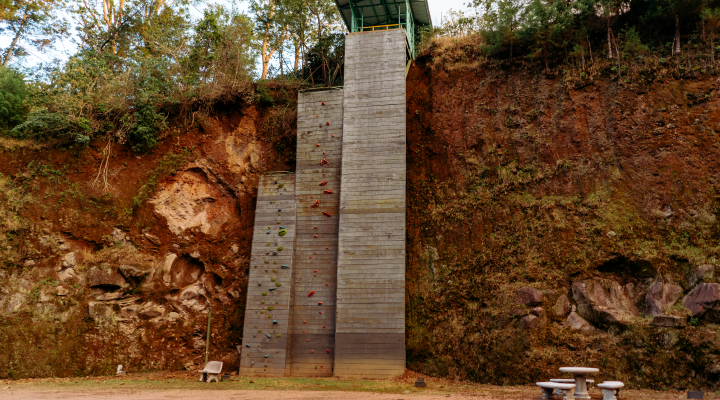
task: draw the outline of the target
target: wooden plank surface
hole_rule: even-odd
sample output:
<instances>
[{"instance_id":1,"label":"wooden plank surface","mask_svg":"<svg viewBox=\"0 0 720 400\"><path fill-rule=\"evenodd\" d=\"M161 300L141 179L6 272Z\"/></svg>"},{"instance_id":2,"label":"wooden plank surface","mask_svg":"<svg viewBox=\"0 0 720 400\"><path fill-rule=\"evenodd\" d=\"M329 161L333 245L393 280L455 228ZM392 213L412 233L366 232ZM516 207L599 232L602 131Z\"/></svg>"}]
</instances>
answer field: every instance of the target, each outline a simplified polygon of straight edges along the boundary
<instances>
[{"instance_id":1,"label":"wooden plank surface","mask_svg":"<svg viewBox=\"0 0 720 400\"><path fill-rule=\"evenodd\" d=\"M405 143L405 36L402 30L352 34L346 37L342 174L340 202L335 349L334 375L382 378L402 374L405 366L404 325L406 160Z\"/></svg>"},{"instance_id":2,"label":"wooden plank surface","mask_svg":"<svg viewBox=\"0 0 720 400\"><path fill-rule=\"evenodd\" d=\"M290 322L290 300L296 218L294 194L296 177L292 174L269 174L261 177L259 184L252 248L240 365L240 374L251 376L284 376L286 373L288 338ZM280 227L284 227L287 232L284 236L280 236ZM283 264L291 268L282 269Z\"/></svg>"},{"instance_id":3,"label":"wooden plank surface","mask_svg":"<svg viewBox=\"0 0 720 400\"><path fill-rule=\"evenodd\" d=\"M301 92L298 97L298 128L295 184L297 209L295 245L295 266L293 274L293 284L291 330L288 354L290 376L332 376L332 367L334 355L337 258L339 210L341 187L342 134L343 118L343 90L330 91ZM322 167L318 164L323 158L332 164ZM332 190L333 194L324 194L323 190ZM333 217L326 217L322 212L329 212ZM310 207L319 200L319 207ZM312 290L315 295L307 297ZM328 181L321 187L321 181Z\"/></svg>"}]
</instances>

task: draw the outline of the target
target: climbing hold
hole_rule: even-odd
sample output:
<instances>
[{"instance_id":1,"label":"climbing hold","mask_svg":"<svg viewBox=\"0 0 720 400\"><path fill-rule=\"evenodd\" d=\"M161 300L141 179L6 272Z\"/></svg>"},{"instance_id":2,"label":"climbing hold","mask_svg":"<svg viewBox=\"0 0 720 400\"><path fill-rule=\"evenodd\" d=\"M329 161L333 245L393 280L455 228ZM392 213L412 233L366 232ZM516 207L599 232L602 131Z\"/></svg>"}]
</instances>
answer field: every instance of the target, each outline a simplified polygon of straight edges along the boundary
<instances>
[{"instance_id":1,"label":"climbing hold","mask_svg":"<svg viewBox=\"0 0 720 400\"><path fill-rule=\"evenodd\" d=\"M305 330L302 330L302 333L305 333Z\"/></svg>"},{"instance_id":2,"label":"climbing hold","mask_svg":"<svg viewBox=\"0 0 720 400\"><path fill-rule=\"evenodd\" d=\"M323 193L326 194L333 194L333 191L331 190L324 190Z\"/></svg>"},{"instance_id":3,"label":"climbing hold","mask_svg":"<svg viewBox=\"0 0 720 400\"><path fill-rule=\"evenodd\" d=\"M307 343L308 342L311 340L307 339Z\"/></svg>"},{"instance_id":4,"label":"climbing hold","mask_svg":"<svg viewBox=\"0 0 720 400\"><path fill-rule=\"evenodd\" d=\"M279 334L278 333L277 338L279 338L283 335Z\"/></svg>"},{"instance_id":5,"label":"climbing hold","mask_svg":"<svg viewBox=\"0 0 720 400\"><path fill-rule=\"evenodd\" d=\"M311 259L312 259L312 256L308 257Z\"/></svg>"},{"instance_id":6,"label":"climbing hold","mask_svg":"<svg viewBox=\"0 0 720 400\"><path fill-rule=\"evenodd\" d=\"M273 251L272 254L273 256L277 255L277 251Z\"/></svg>"},{"instance_id":7,"label":"climbing hold","mask_svg":"<svg viewBox=\"0 0 720 400\"><path fill-rule=\"evenodd\" d=\"M262 285L259 281L258 286L262 286Z\"/></svg>"},{"instance_id":8,"label":"climbing hold","mask_svg":"<svg viewBox=\"0 0 720 400\"><path fill-rule=\"evenodd\" d=\"M321 103L324 107L325 103L322 101L321 102Z\"/></svg>"},{"instance_id":9,"label":"climbing hold","mask_svg":"<svg viewBox=\"0 0 720 400\"><path fill-rule=\"evenodd\" d=\"M266 296L267 294L264 290L262 293L262 296Z\"/></svg>"},{"instance_id":10,"label":"climbing hold","mask_svg":"<svg viewBox=\"0 0 720 400\"><path fill-rule=\"evenodd\" d=\"M326 159L322 159L320 163L321 166L326 164L328 165L330 164Z\"/></svg>"},{"instance_id":11,"label":"climbing hold","mask_svg":"<svg viewBox=\"0 0 720 400\"><path fill-rule=\"evenodd\" d=\"M314 353L314 350L311 350L311 353Z\"/></svg>"},{"instance_id":12,"label":"climbing hold","mask_svg":"<svg viewBox=\"0 0 720 400\"><path fill-rule=\"evenodd\" d=\"M315 235L313 236L316 238L319 236Z\"/></svg>"},{"instance_id":13,"label":"climbing hold","mask_svg":"<svg viewBox=\"0 0 720 400\"><path fill-rule=\"evenodd\" d=\"M279 226L278 228L282 230L282 229L286 229L286 227L284 226Z\"/></svg>"},{"instance_id":14,"label":"climbing hold","mask_svg":"<svg viewBox=\"0 0 720 400\"><path fill-rule=\"evenodd\" d=\"M320 186L324 186L329 182L325 180L324 180L318 185Z\"/></svg>"},{"instance_id":15,"label":"climbing hold","mask_svg":"<svg viewBox=\"0 0 720 400\"><path fill-rule=\"evenodd\" d=\"M266 334L267 338L271 338L271 335L270 335L266 333L265 336Z\"/></svg>"},{"instance_id":16,"label":"climbing hold","mask_svg":"<svg viewBox=\"0 0 720 400\"><path fill-rule=\"evenodd\" d=\"M255 362L251 362L251 366L253 366ZM249 354L248 355L249 357Z\"/></svg>"},{"instance_id":17,"label":"climbing hold","mask_svg":"<svg viewBox=\"0 0 720 400\"><path fill-rule=\"evenodd\" d=\"M322 311L320 311L319 314L322 314Z\"/></svg>"},{"instance_id":18,"label":"climbing hold","mask_svg":"<svg viewBox=\"0 0 720 400\"><path fill-rule=\"evenodd\" d=\"M314 226L314 229L317 229L317 226Z\"/></svg>"},{"instance_id":19,"label":"climbing hold","mask_svg":"<svg viewBox=\"0 0 720 400\"><path fill-rule=\"evenodd\" d=\"M276 281L276 286L279 287L283 286L280 284L282 283L277 282Z\"/></svg>"},{"instance_id":20,"label":"climbing hold","mask_svg":"<svg viewBox=\"0 0 720 400\"><path fill-rule=\"evenodd\" d=\"M273 320L273 324L277 324L278 323L277 320Z\"/></svg>"},{"instance_id":21,"label":"climbing hold","mask_svg":"<svg viewBox=\"0 0 720 400\"><path fill-rule=\"evenodd\" d=\"M269 230L268 229L267 234L270 234L272 232Z\"/></svg>"},{"instance_id":22,"label":"climbing hold","mask_svg":"<svg viewBox=\"0 0 720 400\"><path fill-rule=\"evenodd\" d=\"M269 312L270 311L274 310L274 307L270 306L271 307L268 307Z\"/></svg>"},{"instance_id":23,"label":"climbing hold","mask_svg":"<svg viewBox=\"0 0 720 400\"><path fill-rule=\"evenodd\" d=\"M323 154L325 155L326 154L323 150Z\"/></svg>"},{"instance_id":24,"label":"climbing hold","mask_svg":"<svg viewBox=\"0 0 720 400\"><path fill-rule=\"evenodd\" d=\"M279 209L278 208L278 212L281 212L283 210Z\"/></svg>"},{"instance_id":25,"label":"climbing hold","mask_svg":"<svg viewBox=\"0 0 720 400\"><path fill-rule=\"evenodd\" d=\"M325 212L324 210L323 215L325 215L329 217L333 216L328 212Z\"/></svg>"},{"instance_id":26,"label":"climbing hold","mask_svg":"<svg viewBox=\"0 0 720 400\"><path fill-rule=\"evenodd\" d=\"M314 276L315 277L317 277L316 273Z\"/></svg>"},{"instance_id":27,"label":"climbing hold","mask_svg":"<svg viewBox=\"0 0 720 400\"><path fill-rule=\"evenodd\" d=\"M329 127L330 124L328 120L326 123Z\"/></svg>"},{"instance_id":28,"label":"climbing hold","mask_svg":"<svg viewBox=\"0 0 720 400\"><path fill-rule=\"evenodd\" d=\"M314 196L311 196L311 198L314 198Z\"/></svg>"},{"instance_id":29,"label":"climbing hold","mask_svg":"<svg viewBox=\"0 0 720 400\"><path fill-rule=\"evenodd\" d=\"M266 247L267 245L267 247L271 246L271 243L267 243Z\"/></svg>"},{"instance_id":30,"label":"climbing hold","mask_svg":"<svg viewBox=\"0 0 720 400\"><path fill-rule=\"evenodd\" d=\"M246 347L250 347L250 344L246 344Z\"/></svg>"},{"instance_id":31,"label":"climbing hold","mask_svg":"<svg viewBox=\"0 0 720 400\"><path fill-rule=\"evenodd\" d=\"M282 247L278 247L278 251L281 251L285 248L281 246Z\"/></svg>"},{"instance_id":32,"label":"climbing hold","mask_svg":"<svg viewBox=\"0 0 720 400\"><path fill-rule=\"evenodd\" d=\"M270 291L272 291L276 289L277 288L269 288Z\"/></svg>"},{"instance_id":33,"label":"climbing hold","mask_svg":"<svg viewBox=\"0 0 720 400\"><path fill-rule=\"evenodd\" d=\"M319 207L320 203L319 200L316 200L311 207L312 208L314 208Z\"/></svg>"},{"instance_id":34,"label":"climbing hold","mask_svg":"<svg viewBox=\"0 0 720 400\"><path fill-rule=\"evenodd\" d=\"M315 145L317 145L319 148L320 144L319 143Z\"/></svg>"},{"instance_id":35,"label":"climbing hold","mask_svg":"<svg viewBox=\"0 0 720 400\"><path fill-rule=\"evenodd\" d=\"M326 247L326 249L329 249L329 247Z\"/></svg>"},{"instance_id":36,"label":"climbing hold","mask_svg":"<svg viewBox=\"0 0 720 400\"><path fill-rule=\"evenodd\" d=\"M314 272L317 272L317 270L314 270Z\"/></svg>"},{"instance_id":37,"label":"climbing hold","mask_svg":"<svg viewBox=\"0 0 720 400\"><path fill-rule=\"evenodd\" d=\"M323 328L326 328L326 326L323 326Z\"/></svg>"},{"instance_id":38,"label":"climbing hold","mask_svg":"<svg viewBox=\"0 0 720 400\"><path fill-rule=\"evenodd\" d=\"M322 305L322 302L318 302L318 305Z\"/></svg>"},{"instance_id":39,"label":"climbing hold","mask_svg":"<svg viewBox=\"0 0 720 400\"><path fill-rule=\"evenodd\" d=\"M287 265L282 264L284 265L281 265L281 269L287 269L291 267Z\"/></svg>"},{"instance_id":40,"label":"climbing hold","mask_svg":"<svg viewBox=\"0 0 720 400\"><path fill-rule=\"evenodd\" d=\"M281 188L285 187L284 186L283 182L282 184L281 182L278 187Z\"/></svg>"},{"instance_id":41,"label":"climbing hold","mask_svg":"<svg viewBox=\"0 0 720 400\"><path fill-rule=\"evenodd\" d=\"M269 358L269 354L267 354L263 356L265 357L263 358Z\"/></svg>"},{"instance_id":42,"label":"climbing hold","mask_svg":"<svg viewBox=\"0 0 720 400\"><path fill-rule=\"evenodd\" d=\"M303 323L306 323L306 321L303 321Z\"/></svg>"},{"instance_id":43,"label":"climbing hold","mask_svg":"<svg viewBox=\"0 0 720 400\"><path fill-rule=\"evenodd\" d=\"M330 353L330 351L331 350L327 349L327 353Z\"/></svg>"},{"instance_id":44,"label":"climbing hold","mask_svg":"<svg viewBox=\"0 0 720 400\"><path fill-rule=\"evenodd\" d=\"M315 290L311 290L308 295L308 297L312 297L315 293Z\"/></svg>"},{"instance_id":45,"label":"climbing hold","mask_svg":"<svg viewBox=\"0 0 720 400\"><path fill-rule=\"evenodd\" d=\"M335 137L335 135L332 135L332 137Z\"/></svg>"}]
</instances>

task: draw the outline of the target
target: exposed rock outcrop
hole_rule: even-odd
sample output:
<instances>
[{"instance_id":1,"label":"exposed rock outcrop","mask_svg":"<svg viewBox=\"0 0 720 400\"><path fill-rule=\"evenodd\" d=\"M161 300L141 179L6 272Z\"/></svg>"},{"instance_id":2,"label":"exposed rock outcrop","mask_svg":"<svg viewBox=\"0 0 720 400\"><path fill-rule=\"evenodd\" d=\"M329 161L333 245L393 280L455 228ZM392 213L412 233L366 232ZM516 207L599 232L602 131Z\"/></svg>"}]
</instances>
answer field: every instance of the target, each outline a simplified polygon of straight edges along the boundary
<instances>
[{"instance_id":1,"label":"exposed rock outcrop","mask_svg":"<svg viewBox=\"0 0 720 400\"><path fill-rule=\"evenodd\" d=\"M720 284L716 283L700 283L689 293L685 297L682 302L685 307L690 310L691 314L697 318L705 316L708 312L712 310L709 315L710 319L717 319L719 310L718 306L718 302L720 302Z\"/></svg>"},{"instance_id":2,"label":"exposed rock outcrop","mask_svg":"<svg viewBox=\"0 0 720 400\"><path fill-rule=\"evenodd\" d=\"M575 305L573 306L571 311L566 321L568 327L572 330L587 332L594 331L595 329L591 324L580 316L576 311Z\"/></svg>"},{"instance_id":3,"label":"exposed rock outcrop","mask_svg":"<svg viewBox=\"0 0 720 400\"><path fill-rule=\"evenodd\" d=\"M646 301L649 315L654 316L663 314L666 310L677 302L682 295L683 289L678 285L668 283L664 283L662 277L659 275L656 281L653 285L651 285L646 296Z\"/></svg>"},{"instance_id":4,"label":"exposed rock outcrop","mask_svg":"<svg viewBox=\"0 0 720 400\"><path fill-rule=\"evenodd\" d=\"M555 304L551 309L553 313L556 317L564 317L569 312L571 308L571 304L568 298L565 294L560 295Z\"/></svg>"},{"instance_id":5,"label":"exposed rock outcrop","mask_svg":"<svg viewBox=\"0 0 720 400\"><path fill-rule=\"evenodd\" d=\"M114 290L118 288L122 288L129 287L129 285L122 275L118 272L116 268L107 264L102 264L104 265L97 266L90 269L87 274L88 284L91 287L104 288Z\"/></svg>"},{"instance_id":6,"label":"exposed rock outcrop","mask_svg":"<svg viewBox=\"0 0 720 400\"><path fill-rule=\"evenodd\" d=\"M543 303L543 292L537 289L530 287L523 287L516 291L514 298L516 304L523 304L529 306L537 306Z\"/></svg>"},{"instance_id":7,"label":"exposed rock outcrop","mask_svg":"<svg viewBox=\"0 0 720 400\"><path fill-rule=\"evenodd\" d=\"M619 323L620 324L630 324L634 318L640 316L635 306L626 295L622 287L616 282L612 280L600 278L594 278L585 281L575 282L572 286L573 297L577 303L578 314L584 318L590 321L601 325Z\"/></svg>"}]
</instances>

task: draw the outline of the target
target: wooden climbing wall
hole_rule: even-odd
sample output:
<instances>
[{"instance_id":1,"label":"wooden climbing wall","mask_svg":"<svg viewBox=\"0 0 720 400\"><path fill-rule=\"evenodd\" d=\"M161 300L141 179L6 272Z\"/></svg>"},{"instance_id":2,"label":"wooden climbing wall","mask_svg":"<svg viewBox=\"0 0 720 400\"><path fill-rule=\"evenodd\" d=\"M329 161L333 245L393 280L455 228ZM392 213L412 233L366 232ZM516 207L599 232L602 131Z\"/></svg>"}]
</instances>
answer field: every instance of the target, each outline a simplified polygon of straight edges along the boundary
<instances>
[{"instance_id":1,"label":"wooden climbing wall","mask_svg":"<svg viewBox=\"0 0 720 400\"><path fill-rule=\"evenodd\" d=\"M285 376L289 326L289 317L293 268L293 255L296 232L295 199L295 175L287 173L271 173L261 177L258 190L249 277L240 367L240 375Z\"/></svg>"},{"instance_id":2,"label":"wooden climbing wall","mask_svg":"<svg viewBox=\"0 0 720 400\"><path fill-rule=\"evenodd\" d=\"M295 266L293 270L293 290L291 312L290 376L332 376L335 334L335 304L338 234L338 210L340 191L343 113L343 90L338 90L300 92L298 100L296 186L297 228L295 247Z\"/></svg>"},{"instance_id":3,"label":"wooden climbing wall","mask_svg":"<svg viewBox=\"0 0 720 400\"><path fill-rule=\"evenodd\" d=\"M405 82L406 42L404 29L348 34L346 38L343 111L342 170L340 205L338 271L335 352L335 375L385 378L402 374L405 366L405 247L406 131Z\"/></svg>"}]
</instances>

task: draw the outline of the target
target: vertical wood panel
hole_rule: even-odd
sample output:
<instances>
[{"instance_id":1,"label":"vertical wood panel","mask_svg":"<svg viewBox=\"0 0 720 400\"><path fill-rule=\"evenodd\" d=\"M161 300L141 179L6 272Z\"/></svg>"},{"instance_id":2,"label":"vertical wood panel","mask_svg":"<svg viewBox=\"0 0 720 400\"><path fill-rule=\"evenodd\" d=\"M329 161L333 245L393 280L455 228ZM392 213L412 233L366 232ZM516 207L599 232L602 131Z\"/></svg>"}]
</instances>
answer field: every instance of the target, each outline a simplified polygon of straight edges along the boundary
<instances>
[{"instance_id":1,"label":"vertical wood panel","mask_svg":"<svg viewBox=\"0 0 720 400\"><path fill-rule=\"evenodd\" d=\"M346 36L346 52L345 65L342 180L341 186L339 244L338 252L335 375L380 378L403 374L405 365L404 322L405 224L405 189L406 185L405 146L405 80L406 40L404 30L387 30ZM394 279L382 279L387 275Z\"/></svg>"},{"instance_id":2,"label":"vertical wood panel","mask_svg":"<svg viewBox=\"0 0 720 400\"><path fill-rule=\"evenodd\" d=\"M298 120L296 186L297 230L295 248L295 266L293 274L293 290L291 312L291 341L289 347L289 375L294 376L332 376L333 371L335 332L335 305L337 262L338 216L341 182L342 137L343 115L343 90L300 92L298 98ZM319 165L324 158L330 165ZM324 190L332 190L333 194L325 194ZM314 290L315 294L311 298L307 295ZM319 207L311 207L318 200ZM321 181L328 181L324 186L320 186ZM329 218L323 212L331 213Z\"/></svg>"},{"instance_id":3,"label":"vertical wood panel","mask_svg":"<svg viewBox=\"0 0 720 400\"><path fill-rule=\"evenodd\" d=\"M295 176L291 174L269 174L261 177L259 184L249 277L240 367L240 374L252 376L286 376L286 365L289 325L289 312L294 244L296 232L295 187ZM282 226L288 232L283 236L279 235ZM282 268L283 264L290 268Z\"/></svg>"}]
</instances>

